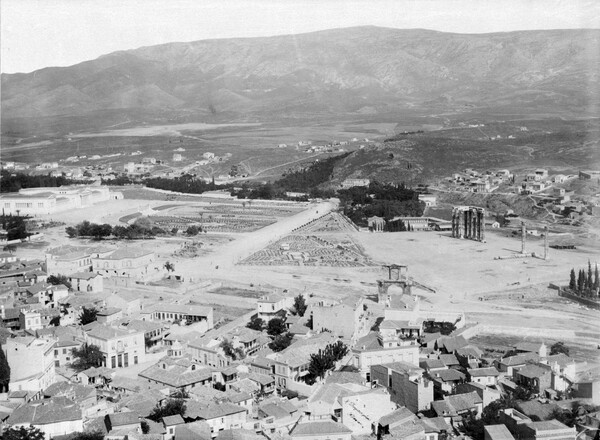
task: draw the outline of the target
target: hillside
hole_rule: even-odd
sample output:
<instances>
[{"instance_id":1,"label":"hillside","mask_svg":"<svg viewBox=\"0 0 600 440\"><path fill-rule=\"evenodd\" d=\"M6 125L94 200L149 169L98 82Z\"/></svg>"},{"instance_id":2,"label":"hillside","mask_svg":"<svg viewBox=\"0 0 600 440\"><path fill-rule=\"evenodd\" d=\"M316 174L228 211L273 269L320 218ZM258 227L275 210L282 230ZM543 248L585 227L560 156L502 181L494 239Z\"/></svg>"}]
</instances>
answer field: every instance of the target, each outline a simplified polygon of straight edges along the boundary
<instances>
[{"instance_id":1,"label":"hillside","mask_svg":"<svg viewBox=\"0 0 600 440\"><path fill-rule=\"evenodd\" d=\"M88 123L82 117L95 115L108 123L127 118L133 123L147 120L148 116L169 114L173 119L246 119L335 116L353 114L392 113L399 110L426 108L459 112L475 108L518 108L523 114L541 112L586 115L599 105L600 30L556 30L464 35L421 30L403 30L373 27L360 27L264 38L207 40L188 43L173 43L113 53L69 67L47 68L26 74L3 74L1 78L3 133L12 130L12 122L30 118L49 117L58 123L67 124L66 118L78 117L81 125Z\"/></svg>"}]
</instances>

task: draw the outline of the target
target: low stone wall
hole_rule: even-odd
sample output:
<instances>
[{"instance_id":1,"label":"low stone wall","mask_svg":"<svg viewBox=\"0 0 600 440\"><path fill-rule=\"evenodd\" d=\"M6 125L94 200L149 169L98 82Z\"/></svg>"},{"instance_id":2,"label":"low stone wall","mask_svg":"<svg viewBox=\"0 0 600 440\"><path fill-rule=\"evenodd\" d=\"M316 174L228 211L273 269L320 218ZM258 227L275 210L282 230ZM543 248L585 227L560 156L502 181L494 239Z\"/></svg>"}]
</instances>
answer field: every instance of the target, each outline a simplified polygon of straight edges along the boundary
<instances>
[{"instance_id":1,"label":"low stone wall","mask_svg":"<svg viewBox=\"0 0 600 440\"><path fill-rule=\"evenodd\" d=\"M578 296L567 291L561 288L559 288L558 292L559 296L566 298L579 303L588 307L598 310L600 310L600 302Z\"/></svg>"}]
</instances>

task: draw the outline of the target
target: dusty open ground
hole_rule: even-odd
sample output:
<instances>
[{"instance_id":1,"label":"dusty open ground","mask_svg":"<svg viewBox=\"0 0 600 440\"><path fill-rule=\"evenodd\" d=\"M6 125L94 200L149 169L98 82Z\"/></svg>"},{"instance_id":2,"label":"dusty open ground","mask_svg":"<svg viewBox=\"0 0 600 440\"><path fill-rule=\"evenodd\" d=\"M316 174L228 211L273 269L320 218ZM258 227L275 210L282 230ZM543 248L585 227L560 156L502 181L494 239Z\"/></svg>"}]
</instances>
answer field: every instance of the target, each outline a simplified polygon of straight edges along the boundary
<instances>
[{"instance_id":1,"label":"dusty open ground","mask_svg":"<svg viewBox=\"0 0 600 440\"><path fill-rule=\"evenodd\" d=\"M547 288L548 282L567 283L570 269L587 267L588 260L600 263L596 249L550 250L550 259L520 258L499 260L494 257L511 255L520 251L520 239L500 233L488 234L486 243L453 239L445 232L378 233L360 232L342 223L335 225L330 214L322 220L315 221L336 208L336 202L325 201L317 204L304 205L305 209L277 218L276 222L256 231L228 234L208 233L197 237L203 251L193 258L176 255L187 238L171 238L112 244L141 246L155 249L161 266L167 259L175 264L176 273L184 277L185 283L144 287L145 301L154 301L161 297L185 302L190 301L221 306L219 314L226 322L251 310L256 300L255 292L287 289L290 295L303 291L322 297L340 298L348 296L369 295L372 299L377 291L376 280L385 276L380 265L393 263L409 265L409 275L419 282L434 289L435 294L418 288L413 291L422 297L422 307L465 312L469 322L478 322L482 327L482 333L507 338L533 338L568 341L575 347L574 354L588 361L593 360L600 333L597 329L598 313L558 297L556 291ZM277 242L285 242L287 237L301 233L353 241L358 250L375 265L364 267L264 265L252 266L237 263ZM86 219L116 224L123 215L164 206L164 200L137 200L127 199L98 205L91 209L55 215L51 218L70 224ZM46 231L46 246L65 244L64 226ZM530 240L526 248L530 252L543 253L542 240ZM33 247L19 251L32 256L41 253ZM239 295L227 286L245 290Z\"/></svg>"}]
</instances>

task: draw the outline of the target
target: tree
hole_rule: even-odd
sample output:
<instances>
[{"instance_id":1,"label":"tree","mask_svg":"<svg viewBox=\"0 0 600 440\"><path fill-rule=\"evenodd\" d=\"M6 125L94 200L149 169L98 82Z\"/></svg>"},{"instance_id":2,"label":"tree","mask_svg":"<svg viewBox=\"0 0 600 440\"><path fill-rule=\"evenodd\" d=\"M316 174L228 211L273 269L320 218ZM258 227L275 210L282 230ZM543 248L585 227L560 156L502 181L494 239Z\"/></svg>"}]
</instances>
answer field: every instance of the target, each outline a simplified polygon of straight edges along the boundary
<instances>
[{"instance_id":1,"label":"tree","mask_svg":"<svg viewBox=\"0 0 600 440\"><path fill-rule=\"evenodd\" d=\"M326 345L326 350L330 353L334 361L338 361L344 358L348 353L348 346L339 340L335 343Z\"/></svg>"},{"instance_id":2,"label":"tree","mask_svg":"<svg viewBox=\"0 0 600 440\"><path fill-rule=\"evenodd\" d=\"M93 236L96 240L100 240L111 235L113 231L111 224L90 224L89 235Z\"/></svg>"},{"instance_id":3,"label":"tree","mask_svg":"<svg viewBox=\"0 0 600 440\"><path fill-rule=\"evenodd\" d=\"M90 308L83 307L79 318L79 322L82 326L88 324L97 320L97 315L98 311L97 309L92 307Z\"/></svg>"},{"instance_id":4,"label":"tree","mask_svg":"<svg viewBox=\"0 0 600 440\"><path fill-rule=\"evenodd\" d=\"M327 353L327 350L320 350L316 353L311 354L308 372L314 378L323 378L326 372L331 369L335 366L335 362L332 357L330 353Z\"/></svg>"},{"instance_id":5,"label":"tree","mask_svg":"<svg viewBox=\"0 0 600 440\"><path fill-rule=\"evenodd\" d=\"M252 317L246 326L246 327L251 329L253 330L262 331L264 326L264 320L257 316L257 315Z\"/></svg>"},{"instance_id":6,"label":"tree","mask_svg":"<svg viewBox=\"0 0 600 440\"><path fill-rule=\"evenodd\" d=\"M514 399L526 401L531 399L535 393L535 390L531 387L517 386L513 394Z\"/></svg>"},{"instance_id":7,"label":"tree","mask_svg":"<svg viewBox=\"0 0 600 440\"><path fill-rule=\"evenodd\" d=\"M597 292L600 288L600 278L599 271L597 263L595 266L594 277L593 290Z\"/></svg>"},{"instance_id":8,"label":"tree","mask_svg":"<svg viewBox=\"0 0 600 440\"><path fill-rule=\"evenodd\" d=\"M187 236L196 236L200 232L200 228L194 225L192 225L188 227L185 232Z\"/></svg>"},{"instance_id":9,"label":"tree","mask_svg":"<svg viewBox=\"0 0 600 440\"><path fill-rule=\"evenodd\" d=\"M556 408L556 409L552 411L551 416L550 414L551 420L555 419L564 424L570 427L574 427L576 420L576 416L572 411L565 409L560 408Z\"/></svg>"},{"instance_id":10,"label":"tree","mask_svg":"<svg viewBox=\"0 0 600 440\"><path fill-rule=\"evenodd\" d=\"M2 440L45 440L45 434L40 430L32 426L26 427L22 426L18 428L14 427L7 427L2 434Z\"/></svg>"},{"instance_id":11,"label":"tree","mask_svg":"<svg viewBox=\"0 0 600 440\"><path fill-rule=\"evenodd\" d=\"M161 406L159 402L148 417L148 418L156 422L160 422L164 416L165 417L178 414L182 416L185 414L186 407L184 399L168 399L165 404Z\"/></svg>"},{"instance_id":12,"label":"tree","mask_svg":"<svg viewBox=\"0 0 600 440\"><path fill-rule=\"evenodd\" d=\"M72 286L68 279L65 275L57 274L59 275L52 275L48 276L47 281L49 284L56 285L65 285L69 290Z\"/></svg>"},{"instance_id":13,"label":"tree","mask_svg":"<svg viewBox=\"0 0 600 440\"><path fill-rule=\"evenodd\" d=\"M268 346L275 352L279 352L285 349L291 345L293 339L293 335L289 332L287 332L280 335L276 336L273 340Z\"/></svg>"},{"instance_id":14,"label":"tree","mask_svg":"<svg viewBox=\"0 0 600 440\"><path fill-rule=\"evenodd\" d=\"M92 344L84 343L80 349L76 348L72 348L72 354L75 359L71 364L71 368L72 368L78 372L85 370L92 367L97 367L101 366L103 359L103 355L98 346Z\"/></svg>"},{"instance_id":15,"label":"tree","mask_svg":"<svg viewBox=\"0 0 600 440\"><path fill-rule=\"evenodd\" d=\"M572 268L570 274L570 276L569 289L573 291L575 290L577 286L577 282L575 273L574 268Z\"/></svg>"},{"instance_id":16,"label":"tree","mask_svg":"<svg viewBox=\"0 0 600 440\"><path fill-rule=\"evenodd\" d=\"M554 355L562 353L568 356L569 356L569 348L561 341L560 341L553 344L550 349L550 355Z\"/></svg>"},{"instance_id":17,"label":"tree","mask_svg":"<svg viewBox=\"0 0 600 440\"><path fill-rule=\"evenodd\" d=\"M78 230L74 227L70 226L66 228L65 227L65 231L69 237L70 238L74 238L78 236Z\"/></svg>"},{"instance_id":18,"label":"tree","mask_svg":"<svg viewBox=\"0 0 600 440\"><path fill-rule=\"evenodd\" d=\"M142 434L148 434L150 430L150 428L148 423L146 420L142 420L140 423L141 431L142 429Z\"/></svg>"},{"instance_id":19,"label":"tree","mask_svg":"<svg viewBox=\"0 0 600 440\"><path fill-rule=\"evenodd\" d=\"M274 337L279 335L285 332L286 328L284 320L281 318L273 318L268 322L267 327L267 332L269 335Z\"/></svg>"},{"instance_id":20,"label":"tree","mask_svg":"<svg viewBox=\"0 0 600 440\"><path fill-rule=\"evenodd\" d=\"M578 274L577 286L577 290L579 294L583 293L585 289L585 285L586 279L584 270L580 270Z\"/></svg>"},{"instance_id":21,"label":"tree","mask_svg":"<svg viewBox=\"0 0 600 440\"><path fill-rule=\"evenodd\" d=\"M98 431L92 431L90 432L78 432L73 434L73 437L71 437L71 440L102 440L104 439L104 435L102 432Z\"/></svg>"},{"instance_id":22,"label":"tree","mask_svg":"<svg viewBox=\"0 0 600 440\"><path fill-rule=\"evenodd\" d=\"M305 324L305 326L312 330L313 330L313 318L312 313L309 317L309 318Z\"/></svg>"},{"instance_id":23,"label":"tree","mask_svg":"<svg viewBox=\"0 0 600 440\"><path fill-rule=\"evenodd\" d=\"M586 290L591 291L593 288L593 280L592 269L590 260L588 260L588 269L586 281Z\"/></svg>"},{"instance_id":24,"label":"tree","mask_svg":"<svg viewBox=\"0 0 600 440\"><path fill-rule=\"evenodd\" d=\"M175 267L174 264L168 261L166 263L165 261L164 268L169 272L173 272L175 271Z\"/></svg>"},{"instance_id":25,"label":"tree","mask_svg":"<svg viewBox=\"0 0 600 440\"><path fill-rule=\"evenodd\" d=\"M221 342L220 347L226 356L232 358L233 360L244 359L244 354L242 347L234 347L231 341L225 339Z\"/></svg>"},{"instance_id":26,"label":"tree","mask_svg":"<svg viewBox=\"0 0 600 440\"><path fill-rule=\"evenodd\" d=\"M294 298L294 305L293 305L296 312L299 316L303 317L306 311L307 307L306 302L304 296L300 294Z\"/></svg>"},{"instance_id":27,"label":"tree","mask_svg":"<svg viewBox=\"0 0 600 440\"><path fill-rule=\"evenodd\" d=\"M11 370L1 345L0 346L0 391L8 391L8 387L10 382L10 378Z\"/></svg>"},{"instance_id":28,"label":"tree","mask_svg":"<svg viewBox=\"0 0 600 440\"><path fill-rule=\"evenodd\" d=\"M51 319L49 323L50 326L54 326L56 327L60 326L60 315L58 315Z\"/></svg>"},{"instance_id":29,"label":"tree","mask_svg":"<svg viewBox=\"0 0 600 440\"><path fill-rule=\"evenodd\" d=\"M16 244L9 244L3 247L3 251L6 251L10 253L11 254L17 250L17 248Z\"/></svg>"}]
</instances>

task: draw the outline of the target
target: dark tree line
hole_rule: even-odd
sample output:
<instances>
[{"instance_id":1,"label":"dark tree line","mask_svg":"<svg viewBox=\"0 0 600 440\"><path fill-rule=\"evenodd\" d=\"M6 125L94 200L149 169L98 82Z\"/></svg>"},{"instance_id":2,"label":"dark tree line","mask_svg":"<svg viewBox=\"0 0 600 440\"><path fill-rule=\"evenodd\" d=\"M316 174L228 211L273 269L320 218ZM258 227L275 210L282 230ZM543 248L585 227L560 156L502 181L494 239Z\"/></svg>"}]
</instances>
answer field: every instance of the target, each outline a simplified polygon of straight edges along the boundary
<instances>
[{"instance_id":1,"label":"dark tree line","mask_svg":"<svg viewBox=\"0 0 600 440\"><path fill-rule=\"evenodd\" d=\"M26 221L31 217L25 216L19 216L8 214L10 215L0 215L0 223L3 229L7 231L7 238L10 242L10 240L22 239L27 238L30 234L27 230Z\"/></svg>"},{"instance_id":2,"label":"dark tree line","mask_svg":"<svg viewBox=\"0 0 600 440\"><path fill-rule=\"evenodd\" d=\"M592 271L591 262L588 261L587 273L585 269L579 269L577 277L574 268L571 270L570 275L569 288L572 292L580 296L589 297L597 296L600 288L600 278L598 266L596 265L594 271Z\"/></svg>"},{"instance_id":3,"label":"dark tree line","mask_svg":"<svg viewBox=\"0 0 600 440\"><path fill-rule=\"evenodd\" d=\"M208 183L201 179L200 180L189 174L187 174L180 177L172 178L147 178L144 182L147 187L183 193L197 194L201 194L204 192L214 190L217 188L214 182L214 177L212 182Z\"/></svg>"},{"instance_id":4,"label":"dark tree line","mask_svg":"<svg viewBox=\"0 0 600 440\"><path fill-rule=\"evenodd\" d=\"M278 187L285 191L304 192L308 192L312 189L330 180L336 163L348 156L351 153L334 156L323 160L316 161L309 166L286 175L281 179L276 182Z\"/></svg>"},{"instance_id":5,"label":"dark tree line","mask_svg":"<svg viewBox=\"0 0 600 440\"><path fill-rule=\"evenodd\" d=\"M69 179L63 176L56 177L49 175L31 175L20 173L12 173L3 169L0 174L0 192L4 193L9 192L17 192L21 189L29 188L50 187L57 187L81 183L87 183L87 181L80 181Z\"/></svg>"},{"instance_id":6,"label":"dark tree line","mask_svg":"<svg viewBox=\"0 0 600 440\"><path fill-rule=\"evenodd\" d=\"M384 184L374 181L367 187L355 187L338 191L338 195L341 201L344 214L359 226L367 226L367 219L374 216L381 217L387 221L399 216L421 217L425 208L425 204L418 200L418 193L402 184L398 185ZM395 222L388 225L388 230L395 231L411 230L410 225L400 222Z\"/></svg>"},{"instance_id":7,"label":"dark tree line","mask_svg":"<svg viewBox=\"0 0 600 440\"><path fill-rule=\"evenodd\" d=\"M81 237L90 237L99 240L109 237L120 239L145 239L152 238L158 235L166 235L170 233L176 233L177 229L168 232L161 228L152 224L149 220L142 218L127 226L116 225L114 227L109 224L97 224L84 221L73 227L68 227L64 230L70 238ZM191 225L186 229L185 233L190 236L198 235L202 230L200 226Z\"/></svg>"}]
</instances>

